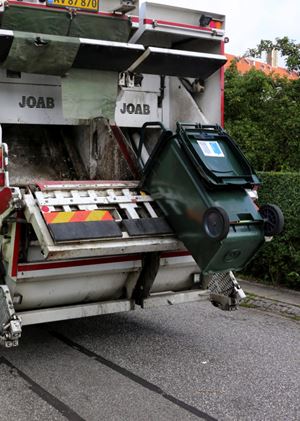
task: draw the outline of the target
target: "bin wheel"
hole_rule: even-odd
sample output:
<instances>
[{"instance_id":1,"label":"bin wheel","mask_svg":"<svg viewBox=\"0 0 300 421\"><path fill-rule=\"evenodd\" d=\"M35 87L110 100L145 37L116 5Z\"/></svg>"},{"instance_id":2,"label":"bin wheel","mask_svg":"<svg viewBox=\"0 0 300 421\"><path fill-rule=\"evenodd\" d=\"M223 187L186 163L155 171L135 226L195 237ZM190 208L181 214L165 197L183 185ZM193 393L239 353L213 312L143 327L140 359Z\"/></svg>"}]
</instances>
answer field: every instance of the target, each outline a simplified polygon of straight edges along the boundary
<instances>
[{"instance_id":1,"label":"bin wheel","mask_svg":"<svg viewBox=\"0 0 300 421\"><path fill-rule=\"evenodd\" d=\"M262 205L259 210L260 215L261 215L264 220L264 230L265 236L269 236L270 237L281 233L283 229L284 225L284 218L283 214L281 210L277 205L271 204L265 204L267 205Z\"/></svg>"},{"instance_id":2,"label":"bin wheel","mask_svg":"<svg viewBox=\"0 0 300 421\"><path fill-rule=\"evenodd\" d=\"M212 239L219 241L227 237L229 231L230 223L228 215L224 209L220 207L212 207L207 209L204 213L203 218L203 222L204 230L207 236Z\"/></svg>"}]
</instances>

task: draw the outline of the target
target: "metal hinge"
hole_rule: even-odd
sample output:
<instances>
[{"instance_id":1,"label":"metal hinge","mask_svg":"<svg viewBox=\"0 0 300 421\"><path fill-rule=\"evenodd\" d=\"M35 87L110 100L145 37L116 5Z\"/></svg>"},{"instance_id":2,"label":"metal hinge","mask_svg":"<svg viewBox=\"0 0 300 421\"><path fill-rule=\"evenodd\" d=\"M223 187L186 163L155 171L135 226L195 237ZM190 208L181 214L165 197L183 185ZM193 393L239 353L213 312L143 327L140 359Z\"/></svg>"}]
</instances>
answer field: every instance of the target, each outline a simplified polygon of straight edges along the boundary
<instances>
[{"instance_id":1,"label":"metal hinge","mask_svg":"<svg viewBox=\"0 0 300 421\"><path fill-rule=\"evenodd\" d=\"M138 1L136 0L121 0L120 2L120 6L114 9L113 11L114 13L118 13L125 14L130 12L134 10L136 6L135 7L135 3Z\"/></svg>"}]
</instances>

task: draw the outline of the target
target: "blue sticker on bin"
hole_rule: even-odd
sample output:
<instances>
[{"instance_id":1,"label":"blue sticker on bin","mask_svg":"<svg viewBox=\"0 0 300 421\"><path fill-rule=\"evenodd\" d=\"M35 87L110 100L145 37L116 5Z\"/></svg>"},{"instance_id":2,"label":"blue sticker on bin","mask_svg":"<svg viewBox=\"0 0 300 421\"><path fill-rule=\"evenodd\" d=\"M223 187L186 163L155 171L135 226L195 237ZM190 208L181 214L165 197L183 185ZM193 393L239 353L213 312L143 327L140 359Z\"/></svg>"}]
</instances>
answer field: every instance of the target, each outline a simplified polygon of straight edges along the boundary
<instances>
[{"instance_id":1,"label":"blue sticker on bin","mask_svg":"<svg viewBox=\"0 0 300 421\"><path fill-rule=\"evenodd\" d=\"M201 149L203 154L208 157L224 157L224 154L218 142L216 141L199 141L197 142Z\"/></svg>"},{"instance_id":2,"label":"blue sticker on bin","mask_svg":"<svg viewBox=\"0 0 300 421\"><path fill-rule=\"evenodd\" d=\"M219 156L222 155L223 155L223 153L218 143L216 142L210 142L211 147L214 153Z\"/></svg>"}]
</instances>

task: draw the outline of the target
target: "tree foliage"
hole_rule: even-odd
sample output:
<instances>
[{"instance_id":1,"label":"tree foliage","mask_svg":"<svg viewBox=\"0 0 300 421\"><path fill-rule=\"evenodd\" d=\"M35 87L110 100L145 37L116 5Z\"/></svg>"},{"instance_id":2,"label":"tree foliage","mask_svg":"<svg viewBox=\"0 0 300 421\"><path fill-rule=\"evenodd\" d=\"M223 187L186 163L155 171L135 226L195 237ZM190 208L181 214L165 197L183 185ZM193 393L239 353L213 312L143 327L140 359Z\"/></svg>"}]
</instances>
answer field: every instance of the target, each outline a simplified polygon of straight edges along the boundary
<instances>
[{"instance_id":1,"label":"tree foliage","mask_svg":"<svg viewBox=\"0 0 300 421\"><path fill-rule=\"evenodd\" d=\"M257 170L266 171L299 171L300 167L300 79L292 80L271 75L267 75L261 71L253 69L245 74L240 74L237 70L234 61L225 74L225 128L237 142Z\"/></svg>"},{"instance_id":2,"label":"tree foliage","mask_svg":"<svg viewBox=\"0 0 300 421\"><path fill-rule=\"evenodd\" d=\"M249 49L246 55L257 57L261 57L263 52L269 53L273 50L279 51L284 58L288 69L296 71L300 74L300 45L291 40L287 36L282 38L276 38L275 42L268 40L261 40L260 44L257 45L256 48Z\"/></svg>"},{"instance_id":3,"label":"tree foliage","mask_svg":"<svg viewBox=\"0 0 300 421\"><path fill-rule=\"evenodd\" d=\"M242 75L238 71L234 62L225 73L225 128L237 142L251 162L256 170L264 171L261 175L263 184L259 194L259 203L277 203L282 209L285 216L285 225L284 232L270 243L266 244L255 259L247 266L246 273L270 283L284 285L300 289L300 229L298 211L300 196L300 79L292 80L271 75L267 75L261 71L253 69Z\"/></svg>"}]
</instances>

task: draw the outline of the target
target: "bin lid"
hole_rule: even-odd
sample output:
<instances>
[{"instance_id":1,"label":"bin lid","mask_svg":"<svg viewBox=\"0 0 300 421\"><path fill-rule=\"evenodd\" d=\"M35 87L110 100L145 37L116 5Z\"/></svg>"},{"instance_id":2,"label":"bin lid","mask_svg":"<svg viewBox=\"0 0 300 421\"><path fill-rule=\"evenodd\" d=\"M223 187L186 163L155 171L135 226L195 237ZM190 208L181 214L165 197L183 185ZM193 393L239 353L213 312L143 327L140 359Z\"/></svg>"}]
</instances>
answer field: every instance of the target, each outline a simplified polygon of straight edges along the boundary
<instances>
[{"instance_id":1,"label":"bin lid","mask_svg":"<svg viewBox=\"0 0 300 421\"><path fill-rule=\"evenodd\" d=\"M186 151L195 167L210 184L219 185L252 185L260 184L259 179L240 149L236 144L220 126L208 126L186 125L178 123L177 135L183 148Z\"/></svg>"}]
</instances>

